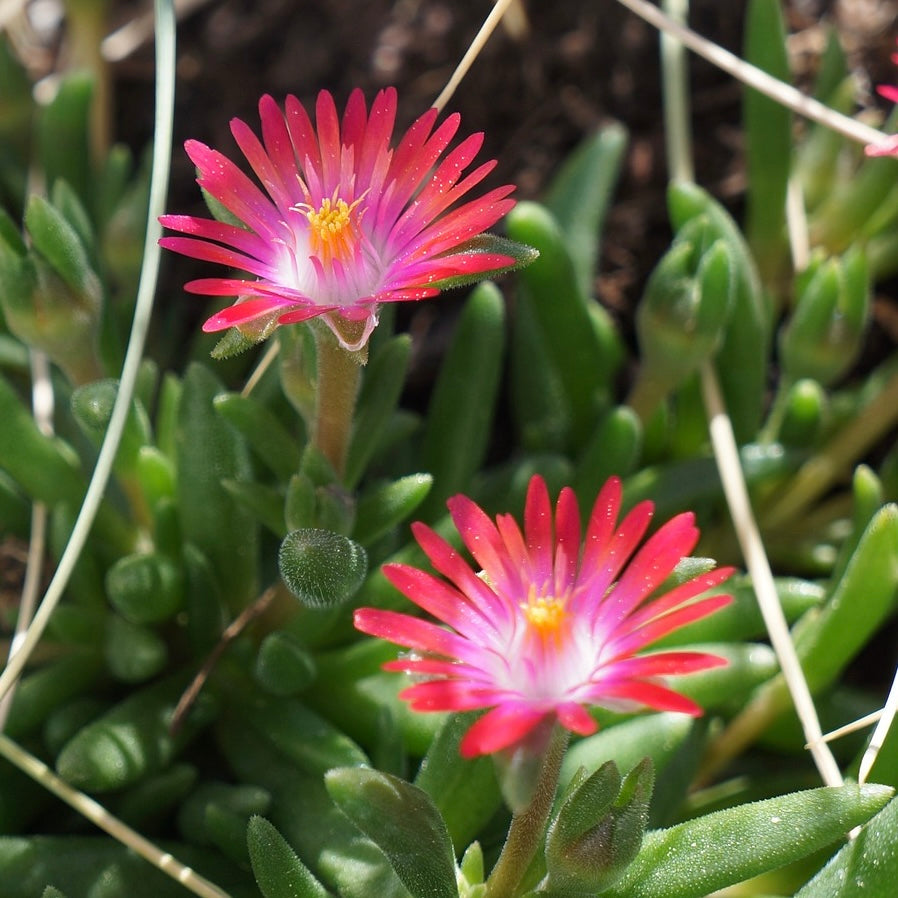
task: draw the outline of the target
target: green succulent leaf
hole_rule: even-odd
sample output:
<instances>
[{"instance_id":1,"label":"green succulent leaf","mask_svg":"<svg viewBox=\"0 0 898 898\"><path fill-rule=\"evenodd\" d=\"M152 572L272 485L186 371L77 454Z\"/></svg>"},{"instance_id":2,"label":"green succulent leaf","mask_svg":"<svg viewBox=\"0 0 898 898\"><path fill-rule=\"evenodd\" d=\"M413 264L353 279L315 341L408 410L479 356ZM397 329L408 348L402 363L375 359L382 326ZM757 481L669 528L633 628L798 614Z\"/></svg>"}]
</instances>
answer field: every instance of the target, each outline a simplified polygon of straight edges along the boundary
<instances>
[{"instance_id":1,"label":"green succulent leaf","mask_svg":"<svg viewBox=\"0 0 898 898\"><path fill-rule=\"evenodd\" d=\"M599 129L584 140L566 159L549 186L546 201L549 210L554 214L566 237L581 292L588 297L592 292L603 226L628 143L628 133L622 125L614 123Z\"/></svg>"},{"instance_id":2,"label":"green succulent leaf","mask_svg":"<svg viewBox=\"0 0 898 898\"><path fill-rule=\"evenodd\" d=\"M468 488L470 479L483 463L493 425L493 412L498 399L505 339L504 306L502 296L495 284L485 282L472 292L461 314L452 343L443 364L430 400L421 454L422 467L433 475L433 487L421 506L422 519L431 520L443 511L443 504L450 495ZM472 390L476 390L476 399L472 397Z\"/></svg>"},{"instance_id":3,"label":"green succulent leaf","mask_svg":"<svg viewBox=\"0 0 898 898\"><path fill-rule=\"evenodd\" d=\"M291 592L309 607L322 608L341 603L351 598L361 585L367 573L367 554L362 546L347 537L329 530L309 528L291 531L281 543L278 559L281 575Z\"/></svg>"},{"instance_id":4,"label":"green succulent leaf","mask_svg":"<svg viewBox=\"0 0 898 898\"><path fill-rule=\"evenodd\" d=\"M857 837L847 843L807 885L795 894L795 898L852 898L861 894L870 898L889 898L894 894L896 881L898 877L898 852L894 849L898 841L898 801L892 800L885 808L863 827Z\"/></svg>"},{"instance_id":5,"label":"green succulent leaf","mask_svg":"<svg viewBox=\"0 0 898 898\"><path fill-rule=\"evenodd\" d=\"M414 898L457 898L453 848L446 825L433 802L426 792L396 777L366 768L338 768L328 772L324 779L329 793L337 805L360 830L377 844L387 857L396 874Z\"/></svg>"},{"instance_id":6,"label":"green succulent leaf","mask_svg":"<svg viewBox=\"0 0 898 898\"><path fill-rule=\"evenodd\" d=\"M846 784L842 786L808 790L720 811L663 830L647 833L638 856L618 883L605 893L609 898L697 898L804 857L842 837L853 827L864 823L885 806L894 792L885 786Z\"/></svg>"},{"instance_id":7,"label":"green succulent leaf","mask_svg":"<svg viewBox=\"0 0 898 898\"><path fill-rule=\"evenodd\" d=\"M247 831L247 842L254 875L264 898L326 898L330 894L301 861L277 829L263 817L255 816L250 819Z\"/></svg>"},{"instance_id":8,"label":"green succulent leaf","mask_svg":"<svg viewBox=\"0 0 898 898\"><path fill-rule=\"evenodd\" d=\"M450 715L439 730L420 766L415 785L427 792L441 813L455 846L460 849L471 841L501 806L502 800L492 759L484 755L473 760L462 758L459 748L462 737L476 718L475 712Z\"/></svg>"}]
</instances>

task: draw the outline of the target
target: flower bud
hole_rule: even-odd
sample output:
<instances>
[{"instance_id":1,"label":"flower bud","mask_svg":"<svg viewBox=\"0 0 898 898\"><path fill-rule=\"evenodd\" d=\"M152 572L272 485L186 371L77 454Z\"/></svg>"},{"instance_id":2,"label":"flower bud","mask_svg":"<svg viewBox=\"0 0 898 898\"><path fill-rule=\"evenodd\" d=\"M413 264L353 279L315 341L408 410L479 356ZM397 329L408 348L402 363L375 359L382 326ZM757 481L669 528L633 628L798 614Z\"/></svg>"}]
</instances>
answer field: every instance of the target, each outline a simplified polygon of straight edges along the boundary
<instances>
[{"instance_id":1,"label":"flower bud","mask_svg":"<svg viewBox=\"0 0 898 898\"><path fill-rule=\"evenodd\" d=\"M724 238L716 239L708 217L700 216L688 221L652 274L637 312L636 326L643 366L638 384L630 403L645 421L660 400L681 383L718 349L731 307L734 287L733 264L729 248Z\"/></svg>"},{"instance_id":2,"label":"flower bud","mask_svg":"<svg viewBox=\"0 0 898 898\"><path fill-rule=\"evenodd\" d=\"M75 230L56 209L40 197L32 197L24 217L34 247L29 250L7 222L0 229L0 299L10 330L26 344L42 350L61 368L72 383L78 384L101 377L101 368L97 354L97 341L102 295L100 282L90 263L85 249Z\"/></svg>"},{"instance_id":3,"label":"flower bud","mask_svg":"<svg viewBox=\"0 0 898 898\"><path fill-rule=\"evenodd\" d=\"M817 381L810 379L801 379L791 386L785 398L782 423L779 428L779 440L787 447L806 448L813 445L820 433L827 410L827 396L825 391Z\"/></svg>"},{"instance_id":4,"label":"flower bud","mask_svg":"<svg viewBox=\"0 0 898 898\"><path fill-rule=\"evenodd\" d=\"M645 830L654 777L651 762L647 757L635 767L622 782L613 762L608 762L591 775L572 786L548 832L546 844L546 863L550 889L594 894L605 890L615 883L638 853Z\"/></svg>"},{"instance_id":5,"label":"flower bud","mask_svg":"<svg viewBox=\"0 0 898 898\"><path fill-rule=\"evenodd\" d=\"M867 321L870 301L869 277L866 260L861 252L853 251L840 258L824 259L818 256L796 281L797 303L790 320L780 335L780 351L784 372L789 379L813 378L826 387L844 375L856 358Z\"/></svg>"}]
</instances>

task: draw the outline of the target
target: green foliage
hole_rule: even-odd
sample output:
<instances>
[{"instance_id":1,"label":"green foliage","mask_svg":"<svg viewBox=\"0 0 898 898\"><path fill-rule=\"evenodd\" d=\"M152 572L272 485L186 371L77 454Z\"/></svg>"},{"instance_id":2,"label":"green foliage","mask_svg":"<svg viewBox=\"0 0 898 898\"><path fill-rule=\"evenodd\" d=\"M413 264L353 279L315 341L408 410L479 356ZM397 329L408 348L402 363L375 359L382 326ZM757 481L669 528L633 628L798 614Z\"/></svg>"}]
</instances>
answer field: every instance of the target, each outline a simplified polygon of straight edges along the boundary
<instances>
[{"instance_id":1,"label":"green foliage","mask_svg":"<svg viewBox=\"0 0 898 898\"><path fill-rule=\"evenodd\" d=\"M424 791L398 778L363 768L343 768L329 771L325 778L327 789L337 805L358 828L381 848L399 878L414 898L456 898L454 854L446 825L436 807Z\"/></svg>"},{"instance_id":2,"label":"green foliage","mask_svg":"<svg viewBox=\"0 0 898 898\"><path fill-rule=\"evenodd\" d=\"M253 674L259 684L274 695L289 695L300 692L312 684L316 675L315 659L290 632L274 631L266 636L260 645Z\"/></svg>"},{"instance_id":3,"label":"green foliage","mask_svg":"<svg viewBox=\"0 0 898 898\"><path fill-rule=\"evenodd\" d=\"M367 572L367 556L362 546L338 533L319 529L302 529L290 532L281 544L278 560L281 575L290 591L305 605L315 608L322 608L348 601L359 588Z\"/></svg>"},{"instance_id":4,"label":"green foliage","mask_svg":"<svg viewBox=\"0 0 898 898\"><path fill-rule=\"evenodd\" d=\"M461 758L459 747L462 737L473 721L472 714L458 714L448 717L435 736L422 762L414 785L427 792L439 811L457 850L469 844L480 830L501 807L502 800L492 760L486 757L469 760Z\"/></svg>"},{"instance_id":5,"label":"green foliage","mask_svg":"<svg viewBox=\"0 0 898 898\"><path fill-rule=\"evenodd\" d=\"M618 884L605 893L611 898L695 898L806 856L844 836L852 827L865 823L889 802L893 790L881 786L847 784L841 787L808 790L703 816L668 829L648 833L638 858L631 864Z\"/></svg>"},{"instance_id":6,"label":"green foliage","mask_svg":"<svg viewBox=\"0 0 898 898\"><path fill-rule=\"evenodd\" d=\"M422 468L433 476L433 485L419 513L424 519L431 519L442 511L446 498L463 488L482 464L486 454L500 382L505 343L503 300L498 288L486 281L472 292L459 319L452 344L443 363L429 403L426 427L421 448ZM476 401L471 401L470 386L477 383Z\"/></svg>"},{"instance_id":7,"label":"green foliage","mask_svg":"<svg viewBox=\"0 0 898 898\"><path fill-rule=\"evenodd\" d=\"M604 891L616 882L638 854L648 817L648 809L654 777L651 762L646 759L631 771L622 782L613 760L608 762L591 775L578 777L562 799L557 815L550 824L546 840L546 857L547 875L543 889L549 893L591 893Z\"/></svg>"},{"instance_id":8,"label":"green foliage","mask_svg":"<svg viewBox=\"0 0 898 898\"><path fill-rule=\"evenodd\" d=\"M573 484L584 517L609 475L623 478L626 509L649 498L658 523L687 508L696 512L704 541L676 573L681 578L708 568L707 556L742 566L709 437L700 377L711 365L719 378L784 613L825 726L837 726L882 706L881 680L845 687L848 665L874 666L898 596L898 372L881 335L888 303L871 297L898 267L898 161L866 158L842 136L814 124L796 138L790 112L750 90L744 108L747 178L744 226L709 192L693 184L672 184L667 198L674 239L656 260L631 324L600 302L603 234L627 148L627 132L616 123L588 135L559 169L541 203L521 201L506 221L510 238L480 236L464 247L469 254L504 253L518 274L465 295L443 353L393 329L404 317L384 307L367 363L356 353L360 385L342 466L317 444L316 403L322 364L310 328L265 321L226 332L208 362L171 365L202 354L170 345L180 311L158 325L130 409L109 489L45 636L19 683L3 731L47 761L73 786L98 794L107 808L238 898L407 898L417 895L482 898L510 821L492 758L462 759L458 745L478 712L419 714L398 696L410 680L381 669L397 649L357 635L351 617L357 605L409 611L378 567L383 560L430 568L407 525L419 517L462 552L444 503L455 492L471 496L492 513L520 514L530 474L542 473L553 492ZM800 898L865 893L890 897L895 883L896 802L882 785L806 790L816 782L749 578L739 573L722 587L733 603L651 646L716 652L728 665L670 683L702 706L706 718L592 709L599 731L573 741L561 765L560 786L516 896L689 898L764 875L763 889ZM0 626L12 633L25 551L41 502L48 510L46 580L71 534L116 398L146 225L148 170L123 147L88 150L94 84L87 74L63 74L54 100L36 109L27 73L0 38ZM181 896L184 889L105 837L93 837L41 787L2 760L0 771L0 882L4 898ZM782 78L788 74L780 2L749 3L746 58ZM836 35L830 35L813 94L852 114L857 93ZM28 384L32 354L40 349L52 363L53 433L34 422ZM790 255L785 202L790 177L803 194L811 253ZM898 735L892 728L870 781L898 785ZM866 742L858 735L835 747L848 776L857 772ZM254 377L255 345L271 337L279 362ZM174 726L172 714L199 670L198 692ZM29 171L46 184L45 195L26 195ZM474 279L462 274L434 286L462 286Z\"/></svg>"},{"instance_id":9,"label":"green foliage","mask_svg":"<svg viewBox=\"0 0 898 898\"><path fill-rule=\"evenodd\" d=\"M719 348L735 294L735 263L725 240L717 237L710 218L701 216L689 220L679 231L673 244L651 275L637 313L636 323L643 364L629 403L644 421L648 420L659 402L683 384L687 377L696 372Z\"/></svg>"},{"instance_id":10,"label":"green foliage","mask_svg":"<svg viewBox=\"0 0 898 898\"><path fill-rule=\"evenodd\" d=\"M765 283L777 283L783 278L788 264L788 242L786 232L786 200L793 152L792 119L790 111L774 100L754 90L748 89L745 94L744 107L747 173L750 187L747 194L746 235ZM746 20L745 57L747 61L788 84L791 79L786 48L786 29L780 0L753 0L748 5Z\"/></svg>"},{"instance_id":11,"label":"green foliage","mask_svg":"<svg viewBox=\"0 0 898 898\"><path fill-rule=\"evenodd\" d=\"M717 358L718 373L737 440L741 443L747 441L756 433L762 417L763 399L767 370L770 318L755 261L739 228L723 207L697 185L675 184L669 188L668 202L672 223L678 232L691 221L702 216L707 217L709 235L724 240L734 267L734 291L733 304Z\"/></svg>"},{"instance_id":12,"label":"green foliage","mask_svg":"<svg viewBox=\"0 0 898 898\"><path fill-rule=\"evenodd\" d=\"M893 889L898 868L894 848L898 832L898 802L893 800L875 816L856 838L848 842L810 882L796 894L796 898L815 898L822 895L845 898L862 890L868 895L886 898Z\"/></svg>"},{"instance_id":13,"label":"green foliage","mask_svg":"<svg viewBox=\"0 0 898 898\"><path fill-rule=\"evenodd\" d=\"M210 698L200 703L176 735L170 731L171 714L184 686L183 677L166 678L136 692L78 731L64 746L57 759L57 770L66 781L78 788L98 792L121 789L163 769L215 714L214 705Z\"/></svg>"},{"instance_id":14,"label":"green foliage","mask_svg":"<svg viewBox=\"0 0 898 898\"><path fill-rule=\"evenodd\" d=\"M67 896L91 895L97 898L116 898L126 895L136 898L183 898L185 888L167 875L150 867L145 860L110 839L91 836L37 836L33 837L0 837L0 873L7 898L31 898L42 893L48 884L63 883ZM232 863L225 861L217 852L203 851L184 844L171 844L171 853L207 876L213 877L222 888L234 889L235 896L240 895L239 889L245 889L245 879Z\"/></svg>"},{"instance_id":15,"label":"green foliage","mask_svg":"<svg viewBox=\"0 0 898 898\"><path fill-rule=\"evenodd\" d=\"M570 154L554 177L546 196L546 205L555 217L564 235L582 295L591 296L599 255L599 244L628 141L627 129L616 123L599 129L588 137Z\"/></svg>"},{"instance_id":16,"label":"green foliage","mask_svg":"<svg viewBox=\"0 0 898 898\"><path fill-rule=\"evenodd\" d=\"M214 410L214 399L222 390L222 386L205 367L195 363L188 368L178 409L176 440L178 506L183 538L194 544L209 557L220 590L230 605L239 607L249 599L257 585L257 530L252 518L222 486L223 478L232 478L239 481L250 477L249 453L244 441Z\"/></svg>"},{"instance_id":17,"label":"green foliage","mask_svg":"<svg viewBox=\"0 0 898 898\"><path fill-rule=\"evenodd\" d=\"M262 817L256 816L250 820L247 835L250 855L257 882L265 898L325 898L329 894L302 863L274 826Z\"/></svg>"},{"instance_id":18,"label":"green foliage","mask_svg":"<svg viewBox=\"0 0 898 898\"><path fill-rule=\"evenodd\" d=\"M622 352L618 336L603 310L581 291L564 234L548 210L533 203L521 203L509 214L507 226L513 238L536 246L541 258L522 272L513 349L513 398L519 429L529 445L540 448L550 448L540 442L543 428L558 435L559 445L581 446L594 423L597 412L607 403L612 380L621 361Z\"/></svg>"},{"instance_id":19,"label":"green foliage","mask_svg":"<svg viewBox=\"0 0 898 898\"><path fill-rule=\"evenodd\" d=\"M870 302L869 280L866 259L861 251L853 251L841 259L824 260L818 255L796 280L796 300L795 309L787 325L780 333L780 353L786 378L793 379L810 378L827 387L849 371L860 349L862 336L867 325Z\"/></svg>"}]
</instances>

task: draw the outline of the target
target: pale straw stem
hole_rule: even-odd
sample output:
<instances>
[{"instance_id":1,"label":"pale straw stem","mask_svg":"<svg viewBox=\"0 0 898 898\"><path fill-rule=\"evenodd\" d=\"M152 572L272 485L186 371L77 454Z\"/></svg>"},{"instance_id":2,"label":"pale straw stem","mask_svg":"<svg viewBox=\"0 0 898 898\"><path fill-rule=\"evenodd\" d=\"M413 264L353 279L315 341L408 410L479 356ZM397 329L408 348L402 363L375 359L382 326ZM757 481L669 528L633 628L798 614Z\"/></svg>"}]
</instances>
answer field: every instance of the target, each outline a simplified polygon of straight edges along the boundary
<instances>
[{"instance_id":1,"label":"pale straw stem","mask_svg":"<svg viewBox=\"0 0 898 898\"><path fill-rule=\"evenodd\" d=\"M793 175L788 179L786 201L786 222L793 269L797 272L803 271L809 265L810 251L810 241L807 216L802 189L799 179Z\"/></svg>"},{"instance_id":2,"label":"pale straw stem","mask_svg":"<svg viewBox=\"0 0 898 898\"><path fill-rule=\"evenodd\" d=\"M675 181L689 183L694 181L695 176L693 160L688 78L685 51L682 41L662 31L660 38L665 141L670 179ZM663 6L670 18L682 25L688 20L689 0L663 0Z\"/></svg>"},{"instance_id":3,"label":"pale straw stem","mask_svg":"<svg viewBox=\"0 0 898 898\"><path fill-rule=\"evenodd\" d=\"M280 343L274 339L268 346L264 354L257 364L247 381L241 392L241 396L246 397L254 390L270 366L275 360L280 350Z\"/></svg>"},{"instance_id":4,"label":"pale straw stem","mask_svg":"<svg viewBox=\"0 0 898 898\"><path fill-rule=\"evenodd\" d=\"M20 675L61 598L82 550L104 495L124 428L136 382L153 305L161 250L157 243L162 231L157 219L164 212L171 153L174 97L175 45L174 18L170 0L156 0L157 39L156 44L157 83L156 90L156 129L154 141L148 217L143 258L132 327L115 402L93 474L71 535L42 602L19 649L10 659L0 678L0 698L8 693Z\"/></svg>"},{"instance_id":5,"label":"pale straw stem","mask_svg":"<svg viewBox=\"0 0 898 898\"><path fill-rule=\"evenodd\" d=\"M870 742L862 757L859 768L858 781L861 784L865 783L884 743L890 729L898 712L898 673L897 671L878 723L871 737Z\"/></svg>"},{"instance_id":6,"label":"pale straw stem","mask_svg":"<svg viewBox=\"0 0 898 898\"><path fill-rule=\"evenodd\" d=\"M441 111L451 98L458 86L485 45L494 30L508 9L517 0L496 0L493 8L489 14L442 91L433 104L435 108Z\"/></svg>"},{"instance_id":7,"label":"pale straw stem","mask_svg":"<svg viewBox=\"0 0 898 898\"><path fill-rule=\"evenodd\" d=\"M873 725L883 717L883 708L864 716L824 734L822 741L827 743L831 742L869 726ZM809 748L808 744L804 748Z\"/></svg>"},{"instance_id":8,"label":"pale straw stem","mask_svg":"<svg viewBox=\"0 0 898 898\"><path fill-rule=\"evenodd\" d=\"M10 660L22 647L38 601L46 541L47 519L47 509L45 503L37 502L32 505L30 532L24 579L15 628L8 656ZM48 359L44 353L38 350L30 350L30 363L32 378L32 409L36 425L40 432L47 436L53 435L53 416L55 404ZM13 688L0 699L0 732L2 732L9 714L15 691L15 683Z\"/></svg>"},{"instance_id":9,"label":"pale straw stem","mask_svg":"<svg viewBox=\"0 0 898 898\"><path fill-rule=\"evenodd\" d=\"M675 21L646 0L617 0L624 6L654 27L674 37L695 53L734 77L747 86L755 89L805 118L819 123L859 143L866 145L888 141L889 136L878 130L855 120L836 111L754 66Z\"/></svg>"},{"instance_id":10,"label":"pale straw stem","mask_svg":"<svg viewBox=\"0 0 898 898\"><path fill-rule=\"evenodd\" d=\"M0 30L6 29L13 19L24 12L26 6L27 0L0 0Z\"/></svg>"},{"instance_id":11,"label":"pale straw stem","mask_svg":"<svg viewBox=\"0 0 898 898\"><path fill-rule=\"evenodd\" d=\"M822 740L822 732L814 703L789 632L787 623L778 599L771 569L751 507L731 422L726 412L715 370L707 361L702 368L702 392L709 419L709 429L714 453L735 530L754 588L768 633L790 693L812 756L826 786L840 786L843 780L837 764L829 748Z\"/></svg>"},{"instance_id":12,"label":"pale straw stem","mask_svg":"<svg viewBox=\"0 0 898 898\"><path fill-rule=\"evenodd\" d=\"M110 813L100 804L85 794L73 788L53 772L42 762L4 735L0 734L0 754L17 767L80 814L196 895L202 898L229 898L228 894L176 859L169 853L163 851Z\"/></svg>"}]
</instances>

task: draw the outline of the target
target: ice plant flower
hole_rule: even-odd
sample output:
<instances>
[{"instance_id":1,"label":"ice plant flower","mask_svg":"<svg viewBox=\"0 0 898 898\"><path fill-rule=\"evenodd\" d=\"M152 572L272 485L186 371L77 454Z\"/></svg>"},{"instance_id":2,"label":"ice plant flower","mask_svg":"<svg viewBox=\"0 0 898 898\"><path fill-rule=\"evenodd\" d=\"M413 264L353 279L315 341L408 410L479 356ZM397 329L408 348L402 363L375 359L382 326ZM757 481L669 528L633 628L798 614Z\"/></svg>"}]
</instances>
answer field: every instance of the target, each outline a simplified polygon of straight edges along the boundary
<instances>
[{"instance_id":1,"label":"ice plant flower","mask_svg":"<svg viewBox=\"0 0 898 898\"><path fill-rule=\"evenodd\" d=\"M727 663L720 656L692 651L639 652L661 637L726 605L730 595L699 596L729 577L733 569L722 568L703 573L659 595L654 594L679 562L694 549L699 535L692 513L682 513L663 525L639 547L652 520L653 504L642 501L618 523L622 494L618 479L609 479L595 502L581 546L581 526L575 494L567 487L559 495L554 515L545 481L535 475L527 492L523 533L511 515L499 515L494 523L471 499L455 495L448 504L454 523L477 567L477 573L460 554L421 522L413 526L415 538L444 580L408 565L385 565L384 574L405 596L446 626L398 612L366 608L355 612L355 625L360 631L405 646L411 653L385 665L386 669L410 673L418 680L400 694L417 711L454 711L489 709L465 734L460 750L466 758L516 747L543 722L554 720L581 736L594 732L598 726L584 706L596 705L618 710L652 709L701 715L701 707L664 684L664 677L713 668Z\"/></svg>"},{"instance_id":2,"label":"ice plant flower","mask_svg":"<svg viewBox=\"0 0 898 898\"><path fill-rule=\"evenodd\" d=\"M864 149L868 156L898 156L898 134L892 136L887 140L883 142L869 145ZM876 89L882 96L894 103L898 104L898 86L880 85ZM892 54L891 59L898 66L898 52Z\"/></svg>"},{"instance_id":3,"label":"ice plant flower","mask_svg":"<svg viewBox=\"0 0 898 898\"><path fill-rule=\"evenodd\" d=\"M341 119L331 94L323 90L316 99L315 126L297 97L287 96L284 113L268 94L260 99L261 139L239 118L231 121L231 132L264 190L225 155L193 139L184 145L198 172L198 184L230 213L232 223L182 215L162 215L162 225L185 236L164 236L162 246L185 255L239 269L253 277L247 280L227 276L190 281L184 288L196 294L239 297L237 302L205 321L205 332L246 325L250 333L265 336L273 327L321 316L347 350L362 347L376 324L379 303L431 298L444 287L476 280L527 262L534 252L484 233L513 207L513 186L507 184L460 203L493 169L496 161L486 161L465 174L483 144L483 133L470 135L447 153L461 120L455 113L437 124L437 109L426 111L393 147L392 140L397 108L395 89L379 91L368 112L361 90L352 92Z\"/></svg>"}]
</instances>

